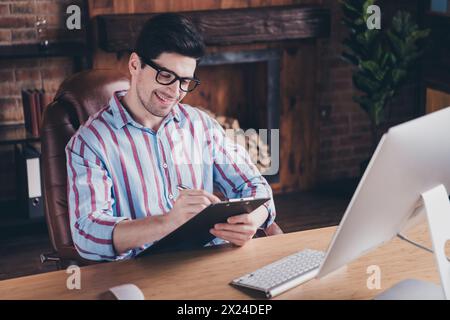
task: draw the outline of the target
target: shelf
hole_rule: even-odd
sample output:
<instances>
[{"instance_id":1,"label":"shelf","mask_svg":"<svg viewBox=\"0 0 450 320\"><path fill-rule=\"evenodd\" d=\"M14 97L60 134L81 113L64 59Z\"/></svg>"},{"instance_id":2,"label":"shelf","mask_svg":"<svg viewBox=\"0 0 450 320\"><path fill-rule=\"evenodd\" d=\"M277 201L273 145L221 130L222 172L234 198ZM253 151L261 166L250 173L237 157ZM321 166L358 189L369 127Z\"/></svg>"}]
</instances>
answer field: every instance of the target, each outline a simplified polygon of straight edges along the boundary
<instances>
[{"instance_id":1,"label":"shelf","mask_svg":"<svg viewBox=\"0 0 450 320\"><path fill-rule=\"evenodd\" d=\"M33 136L26 130L24 125L13 125L9 126L0 126L0 145L7 145L23 143L30 142L36 142L40 141L40 137Z\"/></svg>"},{"instance_id":2,"label":"shelf","mask_svg":"<svg viewBox=\"0 0 450 320\"><path fill-rule=\"evenodd\" d=\"M65 56L74 57L85 56L88 52L86 45L82 43L60 43L58 44L52 44L46 48L42 48L37 44L10 45L6 46L0 46L0 59L16 59L23 58L46 57L50 57Z\"/></svg>"}]
</instances>

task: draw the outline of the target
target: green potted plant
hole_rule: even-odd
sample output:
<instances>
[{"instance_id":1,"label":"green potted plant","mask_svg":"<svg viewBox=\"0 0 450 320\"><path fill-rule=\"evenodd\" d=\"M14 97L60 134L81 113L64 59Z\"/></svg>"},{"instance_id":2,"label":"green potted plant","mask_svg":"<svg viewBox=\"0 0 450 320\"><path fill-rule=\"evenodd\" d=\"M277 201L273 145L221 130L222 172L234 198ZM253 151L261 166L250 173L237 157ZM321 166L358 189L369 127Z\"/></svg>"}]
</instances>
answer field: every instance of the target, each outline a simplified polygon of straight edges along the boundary
<instances>
[{"instance_id":1,"label":"green potted plant","mask_svg":"<svg viewBox=\"0 0 450 320\"><path fill-rule=\"evenodd\" d=\"M341 0L341 6L344 14L343 23L349 28L349 33L343 43L345 47L342 57L355 66L352 78L354 86L359 90L359 94L353 96L353 100L359 104L368 115L371 123L372 145L372 151L376 148L378 141L378 134L380 126L386 119L386 108L388 104L411 75L415 64L424 51L419 44L429 35L430 30L420 30L408 12L398 11L387 28L383 26L379 29L369 29L367 21L371 13L367 12L368 7L375 4L377 0Z\"/></svg>"}]
</instances>

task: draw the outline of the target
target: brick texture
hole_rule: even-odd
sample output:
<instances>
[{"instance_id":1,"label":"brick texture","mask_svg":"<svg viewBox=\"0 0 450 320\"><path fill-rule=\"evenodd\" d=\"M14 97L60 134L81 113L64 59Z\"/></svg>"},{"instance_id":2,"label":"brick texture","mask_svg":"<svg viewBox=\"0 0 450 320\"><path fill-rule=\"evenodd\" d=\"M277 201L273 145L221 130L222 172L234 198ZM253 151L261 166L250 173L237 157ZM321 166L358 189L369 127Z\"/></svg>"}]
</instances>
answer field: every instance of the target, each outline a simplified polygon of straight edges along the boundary
<instances>
[{"instance_id":1,"label":"brick texture","mask_svg":"<svg viewBox=\"0 0 450 320\"><path fill-rule=\"evenodd\" d=\"M319 58L320 64L318 109L322 115L320 125L320 150L318 164L319 182L324 183L341 179L360 177L360 164L371 156L371 136L369 128L369 120L366 114L357 104L352 101L352 97L356 92L351 82L352 68L339 57L343 49L342 42L347 33L341 22L341 13L338 0L323 0L323 5L331 9L331 34L329 38L319 40ZM23 123L22 105L20 91L24 88L44 88L47 92L47 98L51 98L64 78L72 73L72 61L67 58L48 58L5 61L0 61L0 123ZM39 41L35 26L37 17L45 17L48 23L47 35L51 41L64 41L76 39L79 34L65 30L65 9L67 5L79 2L66 0L0 0L0 45L28 43L35 43ZM390 105L389 125L398 123L414 117L417 111L417 98L418 87L413 83L404 88L399 96L394 99ZM0 185L0 199L14 198L14 183ZM112 7L113 0L96 0L93 9ZM0 172L0 178L15 170L3 160ZM379 0L383 11L386 4L415 2L410 0L400 0L395 2L390 0ZM4 152L0 149L0 159L11 159Z\"/></svg>"},{"instance_id":2,"label":"brick texture","mask_svg":"<svg viewBox=\"0 0 450 320\"><path fill-rule=\"evenodd\" d=\"M351 99L358 92L353 86L351 78L353 67L340 58L343 48L342 42L346 35L347 29L341 22L342 14L338 0L325 0L324 5L331 9L331 35L329 39L320 40L319 46L321 67L320 84L320 109L325 110L320 123L320 147L318 168L319 176L319 183L326 184L337 180L359 178L362 174L360 167L372 154L370 123L367 114ZM418 86L413 83L405 86L389 106L388 120L385 128L405 121L417 116L418 104ZM392 6L411 8L415 7L404 0L394 3L387 0L382 0L377 3L381 7L382 13L392 14L397 8Z\"/></svg>"},{"instance_id":3,"label":"brick texture","mask_svg":"<svg viewBox=\"0 0 450 320\"><path fill-rule=\"evenodd\" d=\"M81 0L0 0L0 45L4 46L11 45L40 43L41 38L36 26L37 19L47 19L48 27L42 33L44 38L52 42L59 42L71 40L83 40L83 34L77 31L68 31L65 26L66 16L66 7L71 4L81 5ZM21 106L21 90L31 88L44 88L48 90L47 94L51 96L56 90L63 79L71 73L72 63L70 59L53 58L49 59L37 59L17 59L0 61L0 74L2 81L0 88L1 97L5 99L19 99L18 106ZM5 103L0 101L0 124L23 123L23 118L20 113L7 111ZM7 80L2 79L12 74L14 78Z\"/></svg>"},{"instance_id":4,"label":"brick texture","mask_svg":"<svg viewBox=\"0 0 450 320\"><path fill-rule=\"evenodd\" d=\"M28 59L1 59L0 64L0 126L24 123L21 96L21 89L43 88L46 90L46 100L50 102L61 82L73 72L73 63L71 58L30 58ZM49 24L44 36L51 42L59 42L77 40L84 40L84 31L70 31L66 29L65 23L67 15L65 11L67 6L71 4L81 5L81 0L0 0L0 46L38 43L40 40L35 23L40 18L45 18ZM0 185L0 200L16 198L16 190L14 174L15 170L14 156L10 146L1 146L0 151L1 166L0 171L0 177L8 178L8 183Z\"/></svg>"}]
</instances>

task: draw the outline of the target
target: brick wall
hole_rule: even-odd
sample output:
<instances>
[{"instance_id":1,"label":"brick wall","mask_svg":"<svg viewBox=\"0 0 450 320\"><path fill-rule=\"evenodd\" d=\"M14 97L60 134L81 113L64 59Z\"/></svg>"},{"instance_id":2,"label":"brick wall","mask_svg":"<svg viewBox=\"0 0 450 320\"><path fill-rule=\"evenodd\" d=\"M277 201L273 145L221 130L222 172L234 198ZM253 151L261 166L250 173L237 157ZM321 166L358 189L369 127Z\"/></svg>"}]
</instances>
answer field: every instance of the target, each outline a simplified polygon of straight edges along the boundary
<instances>
[{"instance_id":1,"label":"brick wall","mask_svg":"<svg viewBox=\"0 0 450 320\"><path fill-rule=\"evenodd\" d=\"M372 155L371 146L370 122L367 114L352 100L352 96L357 93L352 83L352 66L340 58L343 49L342 41L346 36L346 28L341 22L342 14L338 1L328 0L324 4L331 9L332 15L330 39L322 40L320 44L321 66L319 101L321 115L320 129L319 180L322 183L344 179L356 178L360 176L360 165ZM403 122L416 116L418 109L418 94L419 90L417 82L412 81L401 90L399 94L389 105L390 110L388 126ZM415 1L408 1L402 0L395 2L387 0L378 2L382 12L382 18L389 19L393 12L400 8L406 8L414 14L415 6Z\"/></svg>"},{"instance_id":2,"label":"brick wall","mask_svg":"<svg viewBox=\"0 0 450 320\"><path fill-rule=\"evenodd\" d=\"M323 0L324 5L331 9L332 31L329 39L320 40L320 71L319 84L320 88L318 106L319 112L323 113L320 124L320 137L319 178L321 182L358 177L360 173L360 163L371 155L370 144L369 121L367 116L356 103L352 102L352 96L355 92L351 80L352 68L339 57L342 51L342 41L347 33L341 22L341 13L338 0ZM54 94L61 81L72 72L72 61L66 58L53 58L49 59L35 59L0 61L0 123L23 123L22 107L19 93L22 88L44 88L48 93L49 98ZM36 43L38 39L34 24L38 16L45 15L49 22L49 34L53 40L62 41L79 37L79 34L67 32L64 28L66 6L78 1L58 0L46 0L10 1L0 0L0 45L27 43ZM414 117L417 111L417 85L413 83L404 88L399 96L391 103L392 111L389 123L394 124ZM0 200L6 198L14 198L14 177L12 149L3 147L0 150L0 181L12 182L0 184ZM395 1L386 0L380 1L383 11L392 10L392 5L413 7L414 0L401 0Z\"/></svg>"},{"instance_id":3,"label":"brick wall","mask_svg":"<svg viewBox=\"0 0 450 320\"><path fill-rule=\"evenodd\" d=\"M47 95L47 102L51 99L62 81L73 72L72 58L62 57L52 58L6 59L0 60L0 125L23 124L23 116L21 96L21 90L31 88L45 88ZM57 0L29 0L25 1L15 0L11 1L0 0L0 46L39 43L39 38L35 24L38 18L44 17L48 20L47 37L51 42L60 42L74 40L83 40L83 31L70 31L65 28L66 9L69 4L76 4L81 5L81 1ZM15 170L13 152L13 146L2 146L0 150L0 181L7 181L11 183L0 184L0 200L15 198Z\"/></svg>"},{"instance_id":4,"label":"brick wall","mask_svg":"<svg viewBox=\"0 0 450 320\"><path fill-rule=\"evenodd\" d=\"M20 95L21 89L34 88L45 88L49 99L53 96L61 81L72 72L72 60L68 58L38 58L34 59L0 60L0 124L8 124L23 123L23 115ZM44 17L48 21L47 38L52 42L58 42L81 39L82 35L78 32L69 31L65 29L66 6L78 1L58 0L46 0L10 1L0 0L0 46L37 43L39 39L35 25L38 18Z\"/></svg>"}]
</instances>

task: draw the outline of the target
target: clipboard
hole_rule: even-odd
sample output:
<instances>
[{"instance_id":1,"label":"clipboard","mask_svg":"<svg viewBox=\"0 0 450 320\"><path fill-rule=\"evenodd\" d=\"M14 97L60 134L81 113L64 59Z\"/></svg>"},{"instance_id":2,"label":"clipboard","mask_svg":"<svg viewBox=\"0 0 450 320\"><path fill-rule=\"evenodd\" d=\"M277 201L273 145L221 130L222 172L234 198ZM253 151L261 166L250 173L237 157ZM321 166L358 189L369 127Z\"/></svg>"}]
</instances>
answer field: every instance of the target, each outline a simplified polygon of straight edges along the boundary
<instances>
[{"instance_id":1,"label":"clipboard","mask_svg":"<svg viewBox=\"0 0 450 320\"><path fill-rule=\"evenodd\" d=\"M196 249L200 249L215 238L209 231L216 223L225 223L229 217L245 213L250 213L271 199L267 198L245 198L233 199L216 203L210 205L178 228L138 254L136 258L151 254L173 251L179 251Z\"/></svg>"}]
</instances>

